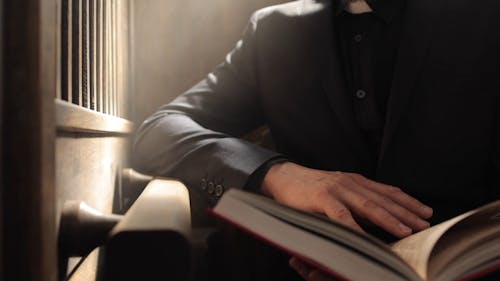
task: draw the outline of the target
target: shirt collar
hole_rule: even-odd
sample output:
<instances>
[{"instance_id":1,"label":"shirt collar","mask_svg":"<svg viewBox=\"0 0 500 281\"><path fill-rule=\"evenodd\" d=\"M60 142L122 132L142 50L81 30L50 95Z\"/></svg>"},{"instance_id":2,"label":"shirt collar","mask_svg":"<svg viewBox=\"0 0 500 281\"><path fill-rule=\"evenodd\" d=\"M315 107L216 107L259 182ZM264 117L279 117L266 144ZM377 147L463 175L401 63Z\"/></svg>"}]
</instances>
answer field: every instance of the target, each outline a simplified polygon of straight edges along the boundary
<instances>
[{"instance_id":1,"label":"shirt collar","mask_svg":"<svg viewBox=\"0 0 500 281\"><path fill-rule=\"evenodd\" d=\"M389 24L397 13L403 13L404 4L405 0L365 0L372 9L374 14L385 22ZM337 16L345 12L344 8L346 4L346 0L334 0L334 14Z\"/></svg>"}]
</instances>

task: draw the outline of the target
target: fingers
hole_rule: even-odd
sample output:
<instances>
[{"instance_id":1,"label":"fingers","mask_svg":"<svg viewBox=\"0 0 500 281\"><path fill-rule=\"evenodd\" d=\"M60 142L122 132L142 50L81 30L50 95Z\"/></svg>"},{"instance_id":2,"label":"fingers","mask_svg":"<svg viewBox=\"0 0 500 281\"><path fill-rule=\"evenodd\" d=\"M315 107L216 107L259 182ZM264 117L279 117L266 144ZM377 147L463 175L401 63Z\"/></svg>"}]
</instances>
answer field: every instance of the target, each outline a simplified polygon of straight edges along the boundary
<instances>
[{"instance_id":1,"label":"fingers","mask_svg":"<svg viewBox=\"0 0 500 281\"><path fill-rule=\"evenodd\" d=\"M296 258L294 257L293 257L289 260L289 264L303 279L308 280L308 277L312 270L309 266L303 263Z\"/></svg>"},{"instance_id":2,"label":"fingers","mask_svg":"<svg viewBox=\"0 0 500 281\"><path fill-rule=\"evenodd\" d=\"M368 188L391 199L393 201L403 206L415 214L422 218L426 219L431 217L433 213L433 210L416 199L401 191L399 188L392 186L376 182L368 179L358 174L349 174L354 180L359 182Z\"/></svg>"},{"instance_id":3,"label":"fingers","mask_svg":"<svg viewBox=\"0 0 500 281\"><path fill-rule=\"evenodd\" d=\"M358 231L363 231L353 216L365 219L398 237L405 237L415 231L423 230L430 225L424 220L432 215L432 210L415 199L395 187L372 181L358 174L322 171L305 167L289 162L273 165L266 175L263 184L262 190L279 202L301 210L323 213L333 220L337 221Z\"/></svg>"},{"instance_id":4,"label":"fingers","mask_svg":"<svg viewBox=\"0 0 500 281\"><path fill-rule=\"evenodd\" d=\"M294 257L292 257L289 262L290 266L304 279L308 281L335 281L319 270L313 268L306 264L302 262L298 259Z\"/></svg>"},{"instance_id":5,"label":"fingers","mask_svg":"<svg viewBox=\"0 0 500 281\"><path fill-rule=\"evenodd\" d=\"M334 280L336 279L330 278L322 272L318 270L313 270L309 275L309 277L308 281L336 281Z\"/></svg>"},{"instance_id":6,"label":"fingers","mask_svg":"<svg viewBox=\"0 0 500 281\"><path fill-rule=\"evenodd\" d=\"M331 219L338 220L341 218L341 222L354 228L359 229L358 225L349 220L353 220L350 213L343 218L335 213L346 213L342 207L368 220L394 235L401 238L410 235L412 230L422 230L430 226L427 222L421 219L418 215L413 213L398 202L394 202L391 197L377 192L376 189L382 189L380 185L375 186L374 183L359 175L352 174L336 173L335 175L339 177L329 189L332 199L329 200L328 204L333 206L324 205L324 211Z\"/></svg>"},{"instance_id":7,"label":"fingers","mask_svg":"<svg viewBox=\"0 0 500 281\"><path fill-rule=\"evenodd\" d=\"M323 203L325 207L324 212L329 218L344 225L363 233L364 231L354 219L351 213L348 208L337 200L332 197L328 196L323 199L327 202Z\"/></svg>"},{"instance_id":8,"label":"fingers","mask_svg":"<svg viewBox=\"0 0 500 281\"><path fill-rule=\"evenodd\" d=\"M414 230L419 231L426 229L430 226L429 222L422 219L418 216L397 204L393 202L389 202L383 205L386 210L394 216L400 221L407 226Z\"/></svg>"},{"instance_id":9,"label":"fingers","mask_svg":"<svg viewBox=\"0 0 500 281\"><path fill-rule=\"evenodd\" d=\"M350 206L353 210L355 212L361 216L369 220L375 224L396 236L401 238L409 235L412 233L412 229L407 226L402 222L385 209L385 208L371 200L354 192L350 193Z\"/></svg>"},{"instance_id":10,"label":"fingers","mask_svg":"<svg viewBox=\"0 0 500 281\"><path fill-rule=\"evenodd\" d=\"M363 188L359 187L353 187L355 191L359 193L363 196L381 206L386 210L393 216L405 225L416 231L424 230L430 226L428 222L419 217L418 214L415 214L386 196L375 192L367 188Z\"/></svg>"}]
</instances>

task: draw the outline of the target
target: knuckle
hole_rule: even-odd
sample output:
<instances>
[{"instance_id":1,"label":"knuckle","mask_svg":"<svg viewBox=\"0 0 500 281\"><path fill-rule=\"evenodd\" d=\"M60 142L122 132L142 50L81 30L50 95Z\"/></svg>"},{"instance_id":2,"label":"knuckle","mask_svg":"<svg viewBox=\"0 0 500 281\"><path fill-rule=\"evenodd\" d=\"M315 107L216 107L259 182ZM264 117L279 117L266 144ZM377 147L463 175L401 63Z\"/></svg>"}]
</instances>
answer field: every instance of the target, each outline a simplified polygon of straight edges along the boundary
<instances>
[{"instance_id":1,"label":"knuckle","mask_svg":"<svg viewBox=\"0 0 500 281\"><path fill-rule=\"evenodd\" d=\"M392 186L389 186L388 188L388 192L391 194L398 194L402 193L402 190L400 188Z\"/></svg>"},{"instance_id":2,"label":"knuckle","mask_svg":"<svg viewBox=\"0 0 500 281\"><path fill-rule=\"evenodd\" d=\"M390 206L395 204L394 201L391 200L391 199L384 196L382 198L381 196L380 203L380 204L386 206Z\"/></svg>"},{"instance_id":3,"label":"knuckle","mask_svg":"<svg viewBox=\"0 0 500 281\"><path fill-rule=\"evenodd\" d=\"M342 175L334 178L333 181L333 185L336 186L343 186L347 184L347 180L348 180L346 176L343 173Z\"/></svg>"},{"instance_id":4,"label":"knuckle","mask_svg":"<svg viewBox=\"0 0 500 281\"><path fill-rule=\"evenodd\" d=\"M330 177L333 182L337 182L345 179L347 175L346 173L339 171L333 171L335 172L331 172L331 177Z\"/></svg>"},{"instance_id":5,"label":"knuckle","mask_svg":"<svg viewBox=\"0 0 500 281\"><path fill-rule=\"evenodd\" d=\"M338 177L340 177L344 176L345 173L340 171L336 171L332 172L332 174Z\"/></svg>"},{"instance_id":6,"label":"knuckle","mask_svg":"<svg viewBox=\"0 0 500 281\"><path fill-rule=\"evenodd\" d=\"M351 216L351 214L349 210L345 208L337 208L339 209L335 209L333 214L336 219L341 220L346 220L350 218Z\"/></svg>"},{"instance_id":7,"label":"knuckle","mask_svg":"<svg viewBox=\"0 0 500 281\"><path fill-rule=\"evenodd\" d=\"M402 212L404 217L405 217L411 220L417 220L419 219L418 216L417 216L413 213L406 209L405 208Z\"/></svg>"},{"instance_id":8,"label":"knuckle","mask_svg":"<svg viewBox=\"0 0 500 281\"><path fill-rule=\"evenodd\" d=\"M371 210L379 208L378 207L378 206L373 200L367 199L366 198L362 200L361 205L363 208L367 209L371 209Z\"/></svg>"},{"instance_id":9,"label":"knuckle","mask_svg":"<svg viewBox=\"0 0 500 281\"><path fill-rule=\"evenodd\" d=\"M343 184L343 179L341 178L335 177L331 177L328 181L327 183L326 181L323 187L324 187L325 191L331 194L337 194L341 191Z\"/></svg>"}]
</instances>

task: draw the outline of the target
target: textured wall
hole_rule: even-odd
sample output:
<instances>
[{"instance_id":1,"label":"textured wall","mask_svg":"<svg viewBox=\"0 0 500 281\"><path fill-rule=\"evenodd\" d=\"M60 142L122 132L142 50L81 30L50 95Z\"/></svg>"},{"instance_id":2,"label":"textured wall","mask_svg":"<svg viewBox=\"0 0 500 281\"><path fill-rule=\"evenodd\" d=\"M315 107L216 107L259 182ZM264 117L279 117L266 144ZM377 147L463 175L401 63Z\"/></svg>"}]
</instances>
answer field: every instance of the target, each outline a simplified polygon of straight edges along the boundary
<instances>
[{"instance_id":1,"label":"textured wall","mask_svg":"<svg viewBox=\"0 0 500 281\"><path fill-rule=\"evenodd\" d=\"M286 1L282 0L184 0L180 1L166 0L142 0L134 2L134 37L133 41L134 55L134 80L135 108L134 121L139 124L160 106L192 86L206 75L211 69L222 61L226 53L231 50L241 35L251 13L259 8Z\"/></svg>"}]
</instances>

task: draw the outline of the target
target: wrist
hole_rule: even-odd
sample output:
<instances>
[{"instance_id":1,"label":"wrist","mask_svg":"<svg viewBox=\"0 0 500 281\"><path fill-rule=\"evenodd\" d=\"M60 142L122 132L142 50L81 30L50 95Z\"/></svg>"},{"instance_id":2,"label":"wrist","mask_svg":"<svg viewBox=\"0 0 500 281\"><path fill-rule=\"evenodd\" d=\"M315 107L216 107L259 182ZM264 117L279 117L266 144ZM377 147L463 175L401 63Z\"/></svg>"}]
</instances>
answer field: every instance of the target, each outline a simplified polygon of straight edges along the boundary
<instances>
[{"instance_id":1,"label":"wrist","mask_svg":"<svg viewBox=\"0 0 500 281\"><path fill-rule=\"evenodd\" d=\"M272 164L269 168L263 179L260 190L264 195L275 198L274 197L274 191L279 184L279 177L282 175L283 167L291 163L286 161L284 162L280 162Z\"/></svg>"},{"instance_id":2,"label":"wrist","mask_svg":"<svg viewBox=\"0 0 500 281\"><path fill-rule=\"evenodd\" d=\"M244 189L249 191L258 192L262 193L261 188L264 178L271 166L278 163L282 163L287 161L287 159L281 156L277 156L279 157L275 157L268 160L260 166L248 177L247 181L244 186Z\"/></svg>"}]
</instances>

